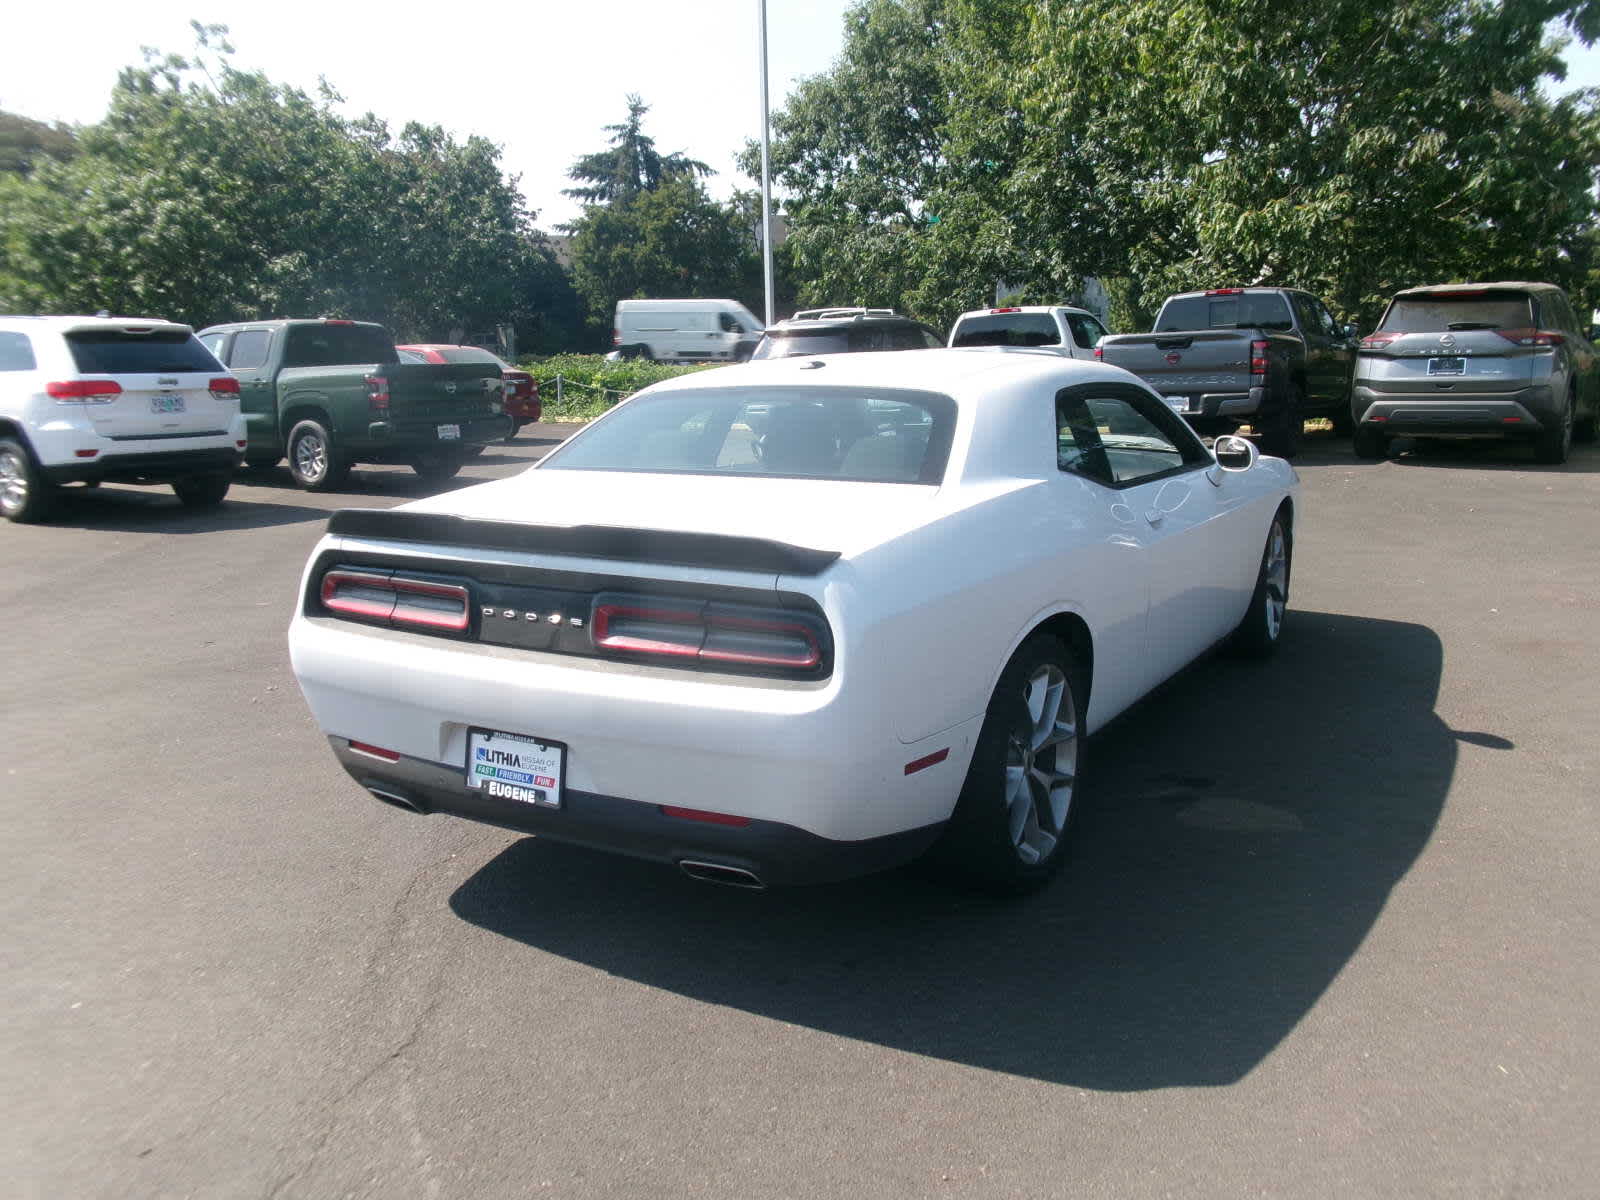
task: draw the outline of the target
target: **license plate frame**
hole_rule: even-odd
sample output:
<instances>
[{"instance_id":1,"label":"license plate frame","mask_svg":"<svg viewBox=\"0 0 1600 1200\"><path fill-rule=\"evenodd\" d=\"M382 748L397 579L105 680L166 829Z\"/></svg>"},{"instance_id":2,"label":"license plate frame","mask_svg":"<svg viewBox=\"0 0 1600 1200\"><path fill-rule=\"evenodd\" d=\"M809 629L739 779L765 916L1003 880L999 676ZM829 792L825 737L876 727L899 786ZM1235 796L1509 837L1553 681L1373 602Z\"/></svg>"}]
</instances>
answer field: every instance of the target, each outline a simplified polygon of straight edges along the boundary
<instances>
[{"instance_id":1,"label":"license plate frame","mask_svg":"<svg viewBox=\"0 0 1600 1200\"><path fill-rule=\"evenodd\" d=\"M1432 357L1428 358L1427 372L1428 376L1448 376L1452 377L1465 375L1466 358L1458 357Z\"/></svg>"},{"instance_id":2,"label":"license plate frame","mask_svg":"<svg viewBox=\"0 0 1600 1200\"><path fill-rule=\"evenodd\" d=\"M461 426L455 422L450 424L440 424L436 426L436 432L439 440L461 440Z\"/></svg>"},{"instance_id":3,"label":"license plate frame","mask_svg":"<svg viewBox=\"0 0 1600 1200\"><path fill-rule=\"evenodd\" d=\"M150 404L151 412L157 414L180 414L186 412L186 401L182 395L173 393L162 393L150 398Z\"/></svg>"},{"instance_id":4,"label":"license plate frame","mask_svg":"<svg viewBox=\"0 0 1600 1200\"><path fill-rule=\"evenodd\" d=\"M559 810L564 807L567 744L549 739L485 727L468 727L465 754L466 787L471 791L515 804L525 804L539 809Z\"/></svg>"}]
</instances>

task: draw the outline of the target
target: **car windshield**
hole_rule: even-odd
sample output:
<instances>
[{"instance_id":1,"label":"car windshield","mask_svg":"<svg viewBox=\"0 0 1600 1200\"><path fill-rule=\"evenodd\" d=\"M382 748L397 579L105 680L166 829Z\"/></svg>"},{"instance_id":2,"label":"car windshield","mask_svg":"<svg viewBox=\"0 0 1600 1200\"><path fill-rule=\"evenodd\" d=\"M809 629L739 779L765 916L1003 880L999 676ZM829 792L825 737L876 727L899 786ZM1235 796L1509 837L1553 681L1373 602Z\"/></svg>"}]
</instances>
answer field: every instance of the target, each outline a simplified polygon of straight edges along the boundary
<instances>
[{"instance_id":1,"label":"car windshield","mask_svg":"<svg viewBox=\"0 0 1600 1200\"><path fill-rule=\"evenodd\" d=\"M828 479L870 482L939 483L943 477L957 409L950 396L910 390L777 386L641 393L548 456L539 469L591 470Z\"/></svg>"},{"instance_id":2,"label":"car windshield","mask_svg":"<svg viewBox=\"0 0 1600 1200\"><path fill-rule=\"evenodd\" d=\"M829 326L813 329L798 328L769 331L753 355L754 359L774 359L806 355L928 348L929 344L918 327L907 325L864 325L849 327Z\"/></svg>"},{"instance_id":3,"label":"car windshield","mask_svg":"<svg viewBox=\"0 0 1600 1200\"><path fill-rule=\"evenodd\" d=\"M493 353L477 347L443 347L437 352L449 363L494 364L504 369L508 366Z\"/></svg>"},{"instance_id":4,"label":"car windshield","mask_svg":"<svg viewBox=\"0 0 1600 1200\"><path fill-rule=\"evenodd\" d=\"M1293 328L1289 307L1285 298L1276 292L1260 292L1223 295L1205 295L1173 298L1164 305L1154 329L1156 333L1221 328L1256 328L1272 330L1288 330Z\"/></svg>"},{"instance_id":5,"label":"car windshield","mask_svg":"<svg viewBox=\"0 0 1600 1200\"><path fill-rule=\"evenodd\" d=\"M1516 292L1473 292L1455 295L1422 295L1397 297L1391 304L1380 325L1379 330L1399 333L1438 332L1453 330L1531 328L1534 324L1529 295Z\"/></svg>"},{"instance_id":6,"label":"car windshield","mask_svg":"<svg viewBox=\"0 0 1600 1200\"><path fill-rule=\"evenodd\" d=\"M1035 347L1059 345L1062 341L1054 318L1049 313L1015 313L1011 314L990 314L962 319L951 342L952 347L1006 346L1013 347Z\"/></svg>"},{"instance_id":7,"label":"car windshield","mask_svg":"<svg viewBox=\"0 0 1600 1200\"><path fill-rule=\"evenodd\" d=\"M101 374L132 374L170 372L220 372L223 366L189 331L160 330L146 334L131 333L116 329L69 332L65 337L79 372Z\"/></svg>"}]
</instances>

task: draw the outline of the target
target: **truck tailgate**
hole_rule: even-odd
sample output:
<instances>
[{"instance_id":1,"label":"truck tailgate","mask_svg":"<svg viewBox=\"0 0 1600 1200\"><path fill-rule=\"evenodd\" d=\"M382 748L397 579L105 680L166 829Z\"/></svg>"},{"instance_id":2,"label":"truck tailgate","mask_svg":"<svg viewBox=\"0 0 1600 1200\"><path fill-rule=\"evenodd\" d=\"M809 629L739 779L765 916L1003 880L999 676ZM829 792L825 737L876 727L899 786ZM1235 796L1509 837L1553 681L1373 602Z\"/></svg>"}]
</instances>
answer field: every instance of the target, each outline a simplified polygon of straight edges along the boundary
<instances>
[{"instance_id":1,"label":"truck tailgate","mask_svg":"<svg viewBox=\"0 0 1600 1200\"><path fill-rule=\"evenodd\" d=\"M500 413L502 401L502 373L498 364L450 363L446 364L387 364L381 368L382 375L388 380L391 417L398 423L413 421L451 421Z\"/></svg>"},{"instance_id":2,"label":"truck tailgate","mask_svg":"<svg viewBox=\"0 0 1600 1200\"><path fill-rule=\"evenodd\" d=\"M1217 392L1244 393L1251 387L1251 341L1260 335L1251 330L1226 329L1185 332L1116 335L1104 338L1100 344L1104 361L1133 372L1163 395L1181 396Z\"/></svg>"}]
</instances>

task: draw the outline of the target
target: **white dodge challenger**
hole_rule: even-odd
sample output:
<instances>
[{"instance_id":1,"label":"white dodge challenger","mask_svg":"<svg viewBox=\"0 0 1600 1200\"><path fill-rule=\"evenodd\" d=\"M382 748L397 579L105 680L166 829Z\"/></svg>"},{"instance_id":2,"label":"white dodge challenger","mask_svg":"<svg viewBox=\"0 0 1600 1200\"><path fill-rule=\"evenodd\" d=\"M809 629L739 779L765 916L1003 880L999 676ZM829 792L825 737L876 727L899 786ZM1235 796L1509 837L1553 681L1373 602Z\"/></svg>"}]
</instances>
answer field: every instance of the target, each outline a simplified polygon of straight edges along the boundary
<instances>
[{"instance_id":1,"label":"white dodge challenger","mask_svg":"<svg viewBox=\"0 0 1600 1200\"><path fill-rule=\"evenodd\" d=\"M930 350L775 360L679 378L638 392L522 474L387 510L340 510L310 558L289 636L294 673L340 764L372 796L416 813L445 813L674 865L697 878L751 887L843 878L929 855L941 868L1001 891L1037 887L1061 863L1072 830L1085 737L1218 642L1260 656L1275 648L1284 619L1299 488L1294 469L1237 438L1219 439L1214 456L1160 397L1121 369L1022 351Z\"/></svg>"}]
</instances>

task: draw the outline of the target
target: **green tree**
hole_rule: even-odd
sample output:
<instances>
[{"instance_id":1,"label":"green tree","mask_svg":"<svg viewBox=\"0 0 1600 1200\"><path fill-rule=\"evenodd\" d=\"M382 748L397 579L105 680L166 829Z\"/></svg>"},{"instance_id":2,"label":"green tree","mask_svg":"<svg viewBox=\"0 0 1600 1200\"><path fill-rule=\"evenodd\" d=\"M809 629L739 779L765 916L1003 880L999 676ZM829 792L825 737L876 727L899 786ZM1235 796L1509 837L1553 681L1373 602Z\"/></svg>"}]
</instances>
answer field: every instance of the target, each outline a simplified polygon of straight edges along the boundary
<instances>
[{"instance_id":1,"label":"green tree","mask_svg":"<svg viewBox=\"0 0 1600 1200\"><path fill-rule=\"evenodd\" d=\"M35 160L46 159L65 161L75 156L78 149L76 137L72 129L59 123L51 125L9 112L0 111L0 173L26 176L31 173Z\"/></svg>"},{"instance_id":2,"label":"green tree","mask_svg":"<svg viewBox=\"0 0 1600 1200\"><path fill-rule=\"evenodd\" d=\"M713 173L711 167L678 151L664 156L656 150L654 140L642 133L643 117L650 109L637 94L628 94L628 116L624 122L604 127L612 136L609 148L581 157L567 173L583 184L563 192L585 204L610 204L630 201L642 192L655 190L669 179L681 176L704 177Z\"/></svg>"}]
</instances>

